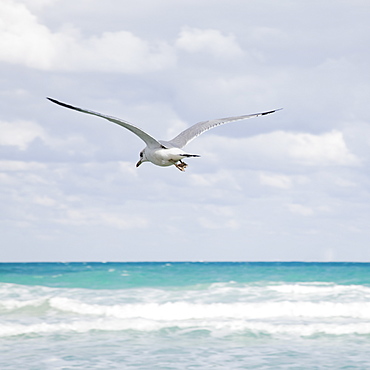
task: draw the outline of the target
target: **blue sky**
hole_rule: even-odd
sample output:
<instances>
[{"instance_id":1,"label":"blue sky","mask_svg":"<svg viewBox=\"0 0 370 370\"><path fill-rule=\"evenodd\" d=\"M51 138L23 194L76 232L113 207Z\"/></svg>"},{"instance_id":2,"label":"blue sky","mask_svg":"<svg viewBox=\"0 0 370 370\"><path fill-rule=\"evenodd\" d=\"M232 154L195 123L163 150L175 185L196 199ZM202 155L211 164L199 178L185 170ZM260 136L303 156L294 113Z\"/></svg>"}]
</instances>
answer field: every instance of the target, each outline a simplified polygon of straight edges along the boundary
<instances>
[{"instance_id":1,"label":"blue sky","mask_svg":"<svg viewBox=\"0 0 370 370\"><path fill-rule=\"evenodd\" d=\"M307 261L370 261L370 221L369 167L370 145L370 77L368 71L370 60L370 6L368 1L213 1L119 1L3 0L0 4L0 200L0 261L154 261L158 260ZM284 108L275 114L229 124L204 133L186 148L202 157L187 160L189 166L183 174L174 167L162 168L147 163L135 168L143 143L127 130L103 120L59 107L46 100L47 96L124 119L134 123L158 139L170 139L186 127L203 120Z\"/></svg>"}]
</instances>

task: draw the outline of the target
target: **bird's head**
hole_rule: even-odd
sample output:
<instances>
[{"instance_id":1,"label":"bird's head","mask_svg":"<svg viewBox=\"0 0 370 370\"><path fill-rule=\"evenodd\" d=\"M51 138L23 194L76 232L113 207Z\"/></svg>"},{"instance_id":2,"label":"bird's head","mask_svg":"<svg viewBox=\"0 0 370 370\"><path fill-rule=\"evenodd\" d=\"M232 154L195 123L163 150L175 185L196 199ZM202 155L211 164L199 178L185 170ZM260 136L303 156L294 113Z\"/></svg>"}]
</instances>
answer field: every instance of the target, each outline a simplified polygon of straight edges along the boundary
<instances>
[{"instance_id":1,"label":"bird's head","mask_svg":"<svg viewBox=\"0 0 370 370\"><path fill-rule=\"evenodd\" d=\"M143 149L140 153L140 155L139 153L140 158L136 165L136 167L138 167L144 162L148 161L148 159L146 157L145 153L145 149Z\"/></svg>"}]
</instances>

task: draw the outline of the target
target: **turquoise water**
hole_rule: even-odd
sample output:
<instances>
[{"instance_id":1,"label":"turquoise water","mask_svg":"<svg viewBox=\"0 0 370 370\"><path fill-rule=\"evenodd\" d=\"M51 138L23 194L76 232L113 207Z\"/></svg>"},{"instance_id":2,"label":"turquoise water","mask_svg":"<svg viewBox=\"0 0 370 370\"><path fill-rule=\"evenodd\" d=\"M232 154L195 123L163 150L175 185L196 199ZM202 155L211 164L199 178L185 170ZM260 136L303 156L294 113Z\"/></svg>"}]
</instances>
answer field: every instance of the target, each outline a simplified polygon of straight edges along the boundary
<instances>
[{"instance_id":1,"label":"turquoise water","mask_svg":"<svg viewBox=\"0 0 370 370\"><path fill-rule=\"evenodd\" d=\"M155 369L370 369L370 263L178 263L0 263L0 369L124 369L128 368Z\"/></svg>"}]
</instances>

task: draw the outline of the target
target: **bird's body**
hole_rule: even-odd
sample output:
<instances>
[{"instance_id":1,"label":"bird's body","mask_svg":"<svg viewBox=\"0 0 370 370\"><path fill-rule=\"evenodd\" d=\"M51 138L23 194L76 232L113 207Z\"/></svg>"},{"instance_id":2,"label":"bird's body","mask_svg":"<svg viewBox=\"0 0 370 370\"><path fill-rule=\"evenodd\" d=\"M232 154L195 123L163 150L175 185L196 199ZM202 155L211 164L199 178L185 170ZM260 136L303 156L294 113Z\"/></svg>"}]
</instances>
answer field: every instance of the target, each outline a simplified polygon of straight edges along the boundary
<instances>
[{"instance_id":1,"label":"bird's body","mask_svg":"<svg viewBox=\"0 0 370 370\"><path fill-rule=\"evenodd\" d=\"M123 127L134 133L146 143L146 147L140 152L140 160L136 163L137 168L141 163L148 161L156 165L164 167L174 165L183 172L188 165L181 160L188 157L199 157L199 155L186 153L181 149L188 143L204 132L212 128L226 123L269 114L278 110L269 111L261 113L231 117L200 122L190 127L182 132L170 141L159 141L139 128L126 121L120 119L96 112L80 108L60 102L51 98L47 98L52 102L67 108L93 115L106 119Z\"/></svg>"},{"instance_id":2,"label":"bird's body","mask_svg":"<svg viewBox=\"0 0 370 370\"><path fill-rule=\"evenodd\" d=\"M181 149L176 147L170 148L162 147L164 148L153 149L149 150L146 148L142 151L144 160L140 160L137 164L138 167L142 162L147 161L151 162L156 165L160 166L165 167L172 165L177 165L179 169L183 171L187 165L182 161L183 158L190 157L199 157L199 155L190 154L186 153ZM180 162L180 164L177 163Z\"/></svg>"}]
</instances>

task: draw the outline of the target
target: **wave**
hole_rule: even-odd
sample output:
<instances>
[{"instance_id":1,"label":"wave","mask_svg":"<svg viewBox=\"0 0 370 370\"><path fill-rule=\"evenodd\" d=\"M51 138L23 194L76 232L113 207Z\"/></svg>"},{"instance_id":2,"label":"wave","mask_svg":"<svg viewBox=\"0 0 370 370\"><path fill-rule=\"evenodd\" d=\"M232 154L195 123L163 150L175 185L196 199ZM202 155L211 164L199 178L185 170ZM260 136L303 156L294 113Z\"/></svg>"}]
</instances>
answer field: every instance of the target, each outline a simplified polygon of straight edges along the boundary
<instances>
[{"instance_id":1,"label":"wave","mask_svg":"<svg viewBox=\"0 0 370 370\"><path fill-rule=\"evenodd\" d=\"M184 302L168 302L163 304L155 303L138 304L110 305L87 304L78 301L66 298L52 298L49 303L51 307L62 311L86 315L105 316L119 318L141 318L153 320L178 320L201 319L215 318L236 319L244 319L249 320L253 319L286 317L287 318L328 318L343 317L365 319L370 319L370 302L334 303L336 302L298 302L284 301L280 302L244 303L224 303L196 304Z\"/></svg>"},{"instance_id":2,"label":"wave","mask_svg":"<svg viewBox=\"0 0 370 370\"><path fill-rule=\"evenodd\" d=\"M41 299L27 300L18 300L14 299L8 300L2 300L0 303L0 310L3 311L7 311L5 310L11 311L20 309L25 308L35 307L39 307L45 304L45 300L40 298Z\"/></svg>"},{"instance_id":3,"label":"wave","mask_svg":"<svg viewBox=\"0 0 370 370\"><path fill-rule=\"evenodd\" d=\"M76 320L71 322L49 323L40 323L28 325L22 324L0 324L0 337L4 337L24 335L43 335L47 334L51 335L65 333L86 333L92 331L134 331L145 333L156 331L171 330L171 332L179 335L199 332L199 330L207 332L211 335L224 336L235 334L250 336L268 335L272 336L279 335L284 335L304 337L318 335L330 335L334 336L351 335L370 335L370 323L366 322L350 323L295 323L269 322L256 321L236 320L229 321L225 320L203 320L169 321L165 320L161 321L155 321L136 318L128 320L106 319L91 320Z\"/></svg>"},{"instance_id":4,"label":"wave","mask_svg":"<svg viewBox=\"0 0 370 370\"><path fill-rule=\"evenodd\" d=\"M322 297L323 296L330 296L347 295L351 297L356 295L363 298L370 298L370 288L366 286L358 285L338 285L330 283L297 283L295 284L286 284L272 285L268 287L270 289L282 294L297 295L305 295Z\"/></svg>"},{"instance_id":5,"label":"wave","mask_svg":"<svg viewBox=\"0 0 370 370\"><path fill-rule=\"evenodd\" d=\"M310 317L327 317L344 316L370 318L370 287L358 285L339 285L327 283L306 283L284 284L272 283L263 285L253 284L239 284L231 282L210 284L206 289L195 287L191 289L165 289L149 288L114 290L102 290L55 288L21 286L14 284L0 284L0 312L49 306L62 311L68 311L80 314L108 315L120 317L127 314L140 312L144 317L148 311L152 315L156 312L167 317L178 315L185 318L202 317L204 310L216 316L245 317L251 318L283 316Z\"/></svg>"},{"instance_id":6,"label":"wave","mask_svg":"<svg viewBox=\"0 0 370 370\"><path fill-rule=\"evenodd\" d=\"M12 300L4 300L0 302L0 311L9 313L19 310L25 312L38 310L39 314L51 309L58 311L85 316L95 316L119 318L123 319L138 318L153 320L181 320L217 318L232 319L243 319L247 320L260 319L287 318L349 318L370 320L370 302L335 302L321 301L317 302L295 301L261 302L219 303L197 303L181 302L120 304L111 304L107 305L82 302L78 300L64 297L50 297L52 298L37 299L24 301Z\"/></svg>"},{"instance_id":7,"label":"wave","mask_svg":"<svg viewBox=\"0 0 370 370\"><path fill-rule=\"evenodd\" d=\"M174 328L180 333L204 330L217 335L239 333L246 335L289 335L308 336L317 334L334 335L370 335L370 288L366 286L348 285L344 286L327 283L298 283L243 284L231 282L211 284L206 288L194 287L190 289L159 289L149 288L114 290L102 290L32 287L9 284L0 284L0 312L2 316L10 319L0 324L0 336L27 335L31 334L44 335L63 332L114 331L135 330L141 332L163 330Z\"/></svg>"}]
</instances>

